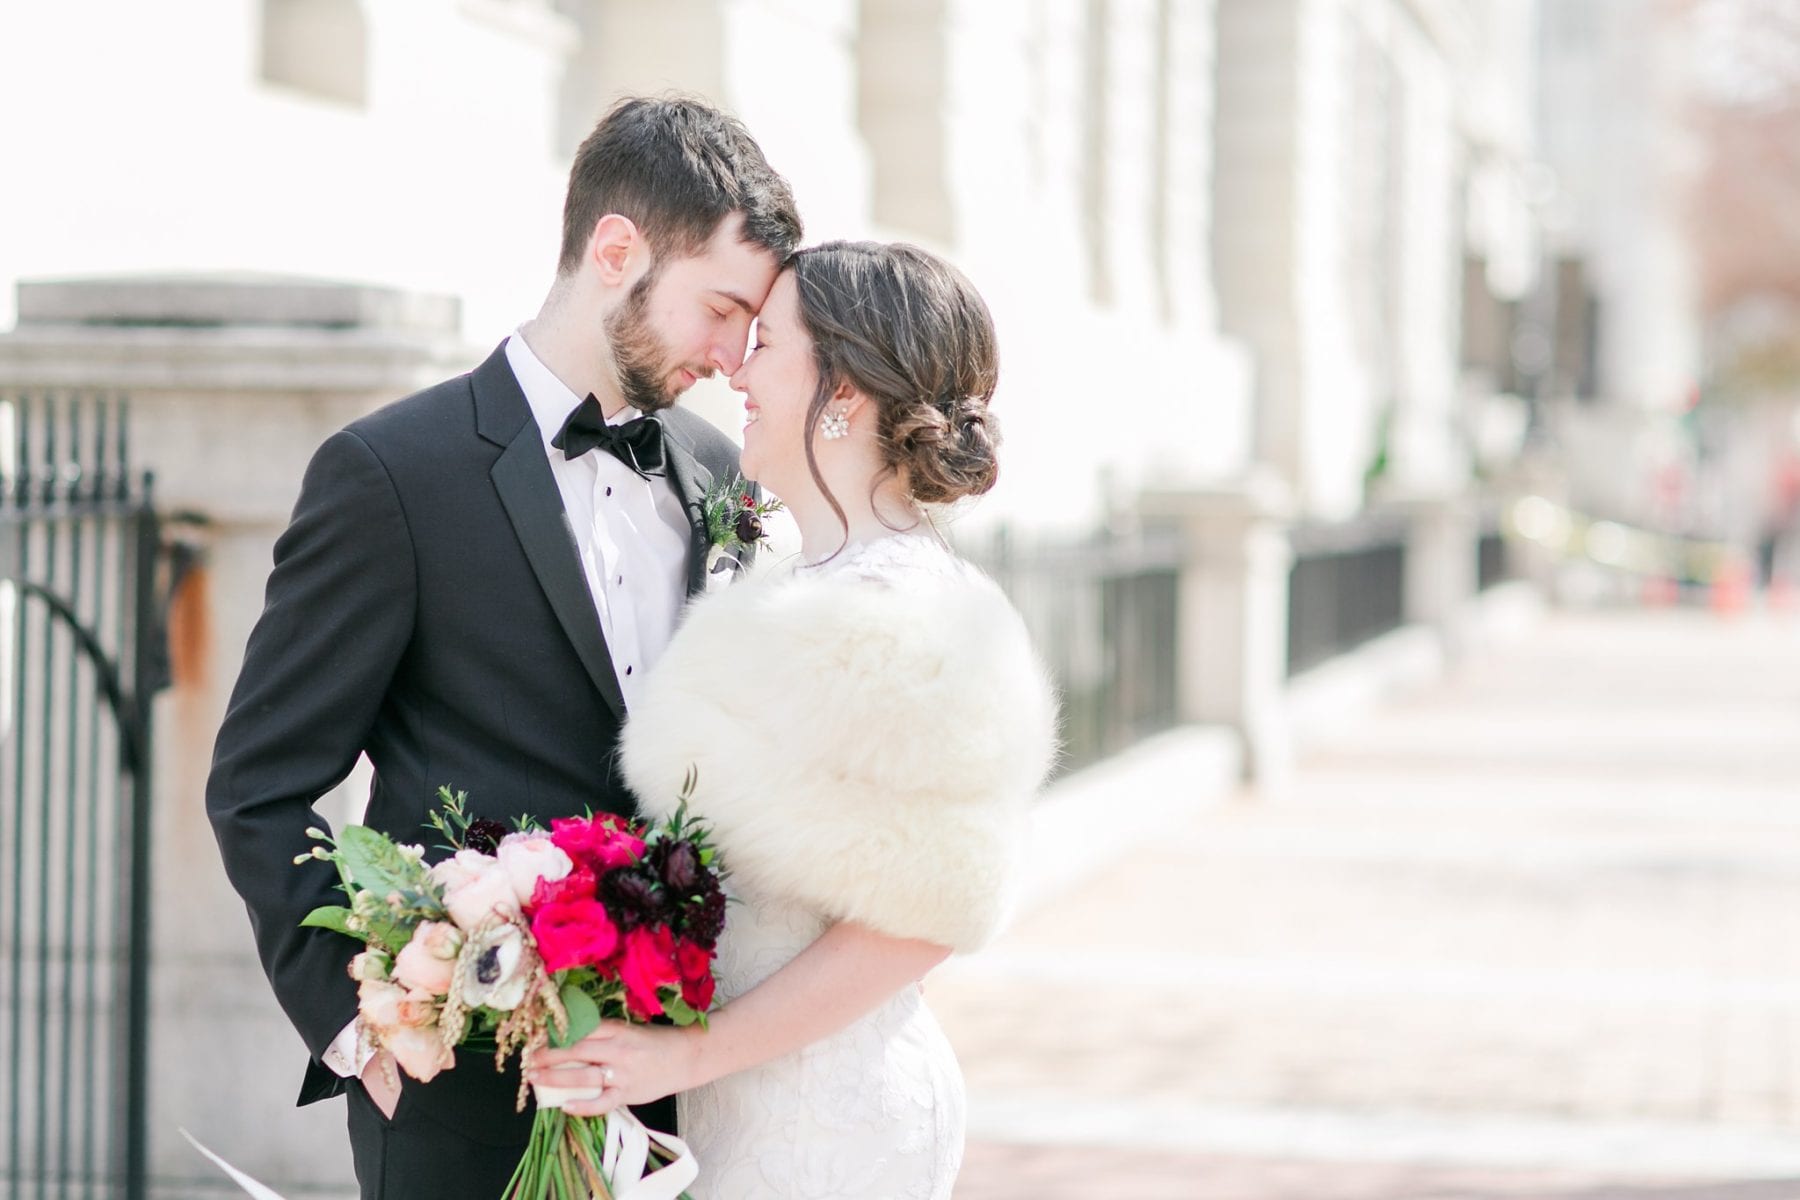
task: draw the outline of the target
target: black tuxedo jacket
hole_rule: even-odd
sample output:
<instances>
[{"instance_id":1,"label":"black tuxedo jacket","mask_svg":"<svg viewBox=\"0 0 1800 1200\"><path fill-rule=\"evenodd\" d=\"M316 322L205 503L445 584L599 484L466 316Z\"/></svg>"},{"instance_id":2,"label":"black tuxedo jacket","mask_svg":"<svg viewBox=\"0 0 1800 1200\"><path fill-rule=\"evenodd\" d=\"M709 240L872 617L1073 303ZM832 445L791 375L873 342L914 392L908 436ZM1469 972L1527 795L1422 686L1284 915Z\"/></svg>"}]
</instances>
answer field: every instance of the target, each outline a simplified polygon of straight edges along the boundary
<instances>
[{"instance_id":1,"label":"black tuxedo jacket","mask_svg":"<svg viewBox=\"0 0 1800 1200\"><path fill-rule=\"evenodd\" d=\"M344 1084L319 1059L356 1011L355 985L345 972L359 944L337 933L298 926L312 908L344 901L329 863L291 864L312 846L304 830L326 824L311 807L367 753L375 772L365 823L429 847L437 838L424 824L440 784L468 791L472 812L502 820L527 812L542 822L592 809L632 813L635 805L613 763L624 704L540 433L501 347L470 374L440 384L355 422L323 443L308 468L290 525L277 542L266 596L217 743L205 801L228 875L247 905L261 958L276 995L312 1053L301 1104L340 1092ZM735 445L701 418L675 408L663 413L668 478L691 518L688 592L701 588L707 547L699 505L714 480L734 477L738 465ZM511 1097L494 1071L456 1069L438 1078L456 1089L483 1084L511 1110Z\"/></svg>"}]
</instances>

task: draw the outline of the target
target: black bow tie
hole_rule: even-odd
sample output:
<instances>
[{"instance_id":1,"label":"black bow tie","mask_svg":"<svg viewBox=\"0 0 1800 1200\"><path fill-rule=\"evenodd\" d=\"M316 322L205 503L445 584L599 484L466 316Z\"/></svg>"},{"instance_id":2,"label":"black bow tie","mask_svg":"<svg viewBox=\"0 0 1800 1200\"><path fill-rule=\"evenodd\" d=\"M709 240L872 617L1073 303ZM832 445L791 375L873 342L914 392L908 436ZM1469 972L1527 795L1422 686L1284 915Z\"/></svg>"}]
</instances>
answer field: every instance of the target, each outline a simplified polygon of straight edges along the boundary
<instances>
[{"instance_id":1,"label":"black bow tie","mask_svg":"<svg viewBox=\"0 0 1800 1200\"><path fill-rule=\"evenodd\" d=\"M612 454L642 477L662 476L664 470L663 426L656 417L647 415L623 424L611 425L607 423L600 404L594 395L589 394L573 411L551 443L571 460L597 448Z\"/></svg>"}]
</instances>

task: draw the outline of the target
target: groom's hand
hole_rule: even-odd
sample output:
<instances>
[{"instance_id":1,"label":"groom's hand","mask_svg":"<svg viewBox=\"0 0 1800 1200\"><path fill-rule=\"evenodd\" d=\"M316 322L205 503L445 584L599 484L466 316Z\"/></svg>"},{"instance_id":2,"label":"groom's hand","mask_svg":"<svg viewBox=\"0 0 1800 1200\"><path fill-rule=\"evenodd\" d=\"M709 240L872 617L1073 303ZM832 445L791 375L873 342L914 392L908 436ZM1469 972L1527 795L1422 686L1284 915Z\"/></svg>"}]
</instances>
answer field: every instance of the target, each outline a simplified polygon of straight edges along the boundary
<instances>
[{"instance_id":1,"label":"groom's hand","mask_svg":"<svg viewBox=\"0 0 1800 1200\"><path fill-rule=\"evenodd\" d=\"M400 1094L398 1074L391 1055L387 1050L381 1050L376 1053L365 1067L360 1078L362 1086L386 1119L391 1120L397 1105Z\"/></svg>"}]
</instances>

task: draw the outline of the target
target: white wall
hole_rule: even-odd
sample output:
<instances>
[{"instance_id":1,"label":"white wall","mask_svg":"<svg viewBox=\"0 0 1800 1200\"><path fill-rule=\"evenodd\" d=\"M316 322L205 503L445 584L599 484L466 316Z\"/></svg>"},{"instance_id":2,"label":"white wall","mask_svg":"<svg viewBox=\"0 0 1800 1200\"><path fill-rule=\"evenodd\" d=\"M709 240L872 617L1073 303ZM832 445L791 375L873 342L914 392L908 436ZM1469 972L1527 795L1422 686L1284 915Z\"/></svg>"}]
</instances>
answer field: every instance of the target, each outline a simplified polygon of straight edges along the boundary
<instances>
[{"instance_id":1,"label":"white wall","mask_svg":"<svg viewBox=\"0 0 1800 1200\"><path fill-rule=\"evenodd\" d=\"M0 111L34 117L0 121L0 161L29 164L30 185L0 191L0 328L12 323L12 284L21 277L160 271L263 271L383 283L461 296L470 342L488 346L535 309L554 268L567 157L586 122L620 91L677 88L701 92L743 116L800 198L810 237L907 237L954 257L987 295L1003 334L1004 380L997 404L1010 441L1003 484L976 518L1090 525L1109 491L1143 479L1240 473L1249 457L1249 391L1244 357L1216 335L1204 247L1209 207L1210 4L1176 0L1169 23L1183 57L1169 80L1158 80L1159 0L1117 0L1105 7L1112 83L1104 97L1083 91L1087 6L1077 0L994 0L886 7L888 17L926 15L918 36L858 51L860 22L880 5L850 0L593 0L565 20L534 0L365 0L367 104L349 105L261 82L261 2L232 0L150 7L113 0L28 6L0 42ZM894 143L882 178L894 189L915 173L937 181L944 220L882 223L861 73L878 61L907 86L928 85L924 108L900 115L929 141ZM1107 303L1094 302L1084 266L1087 234L1097 233L1114 287ZM695 406L734 428L737 400L719 383L696 389ZM1092 112L1108 131L1105 161L1083 163L1079 130ZM1079 227L1080 191L1093 182L1103 190L1097 230ZM1158 125L1159 88L1169 89L1166 128Z\"/></svg>"},{"instance_id":2,"label":"white wall","mask_svg":"<svg viewBox=\"0 0 1800 1200\"><path fill-rule=\"evenodd\" d=\"M366 111L260 82L260 5L249 0L198 0L176 5L144 5L115 0L8 6L0 46L0 158L12 168L0 196L0 329L14 322L13 282L22 277L153 271L273 271L388 283L463 296L469 336L485 344L534 311L554 269L565 163L553 155L557 86L571 28L552 18L519 22L499 3L367 2L370 92Z\"/></svg>"},{"instance_id":3,"label":"white wall","mask_svg":"<svg viewBox=\"0 0 1800 1200\"><path fill-rule=\"evenodd\" d=\"M1676 117L1680 86L1678 26L1650 0L1559 0L1545 7L1545 50L1541 121L1545 157L1557 174L1557 194L1549 214L1552 240L1559 251L1587 257L1601 302L1600 367L1603 400L1639 409L1679 410L1698 375L1700 353L1695 279L1675 183L1688 158Z\"/></svg>"}]
</instances>

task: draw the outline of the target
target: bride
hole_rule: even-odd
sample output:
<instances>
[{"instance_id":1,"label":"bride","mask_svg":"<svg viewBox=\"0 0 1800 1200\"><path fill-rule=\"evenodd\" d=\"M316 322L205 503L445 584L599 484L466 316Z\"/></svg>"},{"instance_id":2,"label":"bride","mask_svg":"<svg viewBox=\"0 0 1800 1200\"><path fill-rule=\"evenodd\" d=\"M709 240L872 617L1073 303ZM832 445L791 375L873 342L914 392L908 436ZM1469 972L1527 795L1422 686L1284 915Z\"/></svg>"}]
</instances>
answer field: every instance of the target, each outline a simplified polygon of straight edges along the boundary
<instances>
[{"instance_id":1,"label":"bride","mask_svg":"<svg viewBox=\"0 0 1800 1200\"><path fill-rule=\"evenodd\" d=\"M1054 702L1019 618L992 582L949 552L930 526L926 509L986 492L995 481L995 426L987 408L997 377L994 327L983 301L955 268L911 246L838 242L800 252L778 278L758 319L758 345L730 384L745 395L744 472L786 502L802 534L802 562L711 595L693 607L632 712L622 745L623 765L647 817L666 814L691 767L699 770L693 810L713 827L735 897L717 959L721 1005L706 1029L608 1024L576 1046L539 1055L535 1071L558 1084L602 1089L598 1100L567 1105L571 1114L592 1115L678 1093L680 1131L701 1163L696 1200L948 1198L963 1154L964 1102L961 1072L916 983L951 953L976 949L996 932L1018 862L1024 813L1054 754Z\"/></svg>"}]
</instances>

